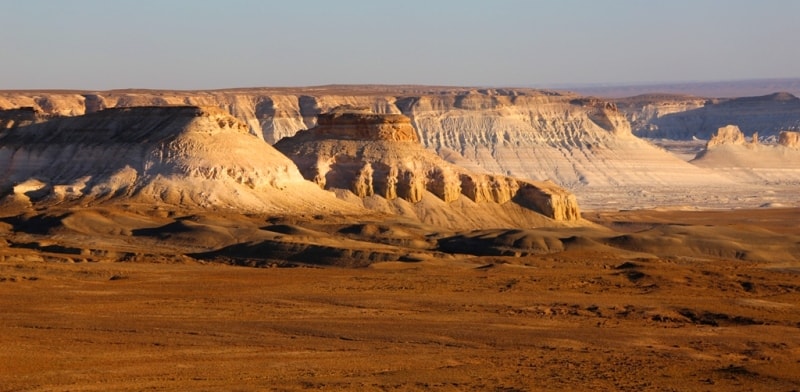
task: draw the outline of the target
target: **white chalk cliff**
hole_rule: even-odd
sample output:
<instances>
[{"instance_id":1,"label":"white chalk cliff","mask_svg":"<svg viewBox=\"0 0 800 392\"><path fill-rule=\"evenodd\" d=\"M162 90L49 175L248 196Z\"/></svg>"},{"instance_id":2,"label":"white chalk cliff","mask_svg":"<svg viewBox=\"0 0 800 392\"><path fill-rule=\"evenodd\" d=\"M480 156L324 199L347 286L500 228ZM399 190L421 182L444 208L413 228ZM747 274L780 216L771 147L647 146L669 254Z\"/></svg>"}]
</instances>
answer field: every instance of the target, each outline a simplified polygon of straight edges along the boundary
<instances>
[{"instance_id":1,"label":"white chalk cliff","mask_svg":"<svg viewBox=\"0 0 800 392\"><path fill-rule=\"evenodd\" d=\"M216 106L232 114L246 124L249 132L270 144L316 125L318 115L343 105L363 108L377 114L402 114L409 117L422 145L449 161L477 172L504 175L541 181L549 180L572 191L585 208L624 208L669 205L696 205L707 200L710 205L718 205L716 196L737 187L736 180L703 167L692 165L657 147L634 136L625 116L614 104L569 93L524 89L481 89L416 86L328 86L303 88L275 88L185 92L157 91L120 91L72 93L0 92L0 108L31 106L43 113L69 115L97 110L101 108L146 105L184 104ZM692 103L679 104L689 108Z\"/></svg>"},{"instance_id":2,"label":"white chalk cliff","mask_svg":"<svg viewBox=\"0 0 800 392\"><path fill-rule=\"evenodd\" d=\"M43 123L7 130L0 134L0 195L23 201L48 204L117 202L209 208L264 212L297 211L351 211L355 209L304 180L293 163L273 148L249 133L246 125L223 110L213 107L148 107L109 109L88 115L56 119Z\"/></svg>"}]
</instances>

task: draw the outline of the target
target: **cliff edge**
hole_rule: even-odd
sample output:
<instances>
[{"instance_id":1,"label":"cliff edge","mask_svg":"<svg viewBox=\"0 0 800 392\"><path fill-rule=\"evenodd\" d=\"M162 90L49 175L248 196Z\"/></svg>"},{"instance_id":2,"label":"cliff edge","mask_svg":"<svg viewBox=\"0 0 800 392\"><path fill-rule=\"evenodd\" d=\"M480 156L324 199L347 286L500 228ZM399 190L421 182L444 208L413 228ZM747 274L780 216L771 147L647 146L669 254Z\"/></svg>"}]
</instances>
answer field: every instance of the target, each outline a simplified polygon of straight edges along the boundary
<instances>
[{"instance_id":1,"label":"cliff edge","mask_svg":"<svg viewBox=\"0 0 800 392\"><path fill-rule=\"evenodd\" d=\"M380 210L392 210L415 217L425 222L450 227L483 227L518 226L520 216L526 224L539 225L548 221L575 222L580 219L578 206L574 195L552 183L519 179L500 175L473 172L447 162L433 152L426 149L419 143L409 118L394 114L385 115L355 111L345 112L338 111L331 114L322 114L317 127L299 132L295 136L283 139L274 146L294 161L305 178L318 184L321 188L334 191L347 198L343 191L361 199L365 207Z\"/></svg>"},{"instance_id":2,"label":"cliff edge","mask_svg":"<svg viewBox=\"0 0 800 392\"><path fill-rule=\"evenodd\" d=\"M314 211L329 209L350 210L349 206L304 180L293 162L249 133L247 125L217 107L172 106L105 109L88 115L53 119L47 122L7 130L0 135L0 194L33 203L68 203L135 202L170 205L182 208L228 208L245 211L293 211L299 208Z\"/></svg>"}]
</instances>

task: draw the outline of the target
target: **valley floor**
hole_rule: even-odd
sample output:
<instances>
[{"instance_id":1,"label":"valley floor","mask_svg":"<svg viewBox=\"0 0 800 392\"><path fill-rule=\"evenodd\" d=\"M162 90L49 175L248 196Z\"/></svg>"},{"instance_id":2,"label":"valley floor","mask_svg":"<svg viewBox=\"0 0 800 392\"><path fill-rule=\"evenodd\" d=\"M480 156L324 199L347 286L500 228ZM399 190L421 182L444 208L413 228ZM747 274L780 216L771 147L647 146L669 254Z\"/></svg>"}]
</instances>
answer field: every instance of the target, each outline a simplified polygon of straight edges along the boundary
<instances>
[{"instance_id":1,"label":"valley floor","mask_svg":"<svg viewBox=\"0 0 800 392\"><path fill-rule=\"evenodd\" d=\"M548 255L520 257L464 257L451 260L377 263L365 268L307 267L283 268L253 268L194 262L100 262L66 263L5 259L0 264L0 391L225 390L449 390L453 391L606 390L798 390L800 379L800 263L682 257L630 258L621 253L577 249ZM799 234L791 211L780 214L646 211L590 214L586 217L621 232L633 232L656 222L675 222L683 225L752 226L754 230L771 230Z\"/></svg>"}]
</instances>

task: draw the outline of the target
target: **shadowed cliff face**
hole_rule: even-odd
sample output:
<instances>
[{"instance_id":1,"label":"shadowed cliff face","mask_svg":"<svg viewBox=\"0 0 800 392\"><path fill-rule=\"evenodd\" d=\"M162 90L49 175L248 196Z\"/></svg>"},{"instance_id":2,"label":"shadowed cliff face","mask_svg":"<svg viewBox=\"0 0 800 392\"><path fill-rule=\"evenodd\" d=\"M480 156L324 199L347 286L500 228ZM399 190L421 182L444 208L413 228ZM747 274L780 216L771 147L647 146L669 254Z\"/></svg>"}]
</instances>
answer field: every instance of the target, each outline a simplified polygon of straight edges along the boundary
<instances>
[{"instance_id":1,"label":"shadowed cliff face","mask_svg":"<svg viewBox=\"0 0 800 392\"><path fill-rule=\"evenodd\" d=\"M0 130L14 128L43 122L49 120L51 116L45 114L32 107L20 107L22 108L8 109L0 109Z\"/></svg>"},{"instance_id":2,"label":"shadowed cliff face","mask_svg":"<svg viewBox=\"0 0 800 392\"><path fill-rule=\"evenodd\" d=\"M453 217L447 227L491 227L501 222L508 224L512 222L509 216L500 219L488 212L507 203L515 205L518 211L527 209L557 221L577 221L579 217L577 204L573 195L552 183L527 181L504 176L472 172L449 163L420 145L407 117L400 115L383 115L359 112L333 113L320 115L319 126L278 142L275 147L288 156L297 164L306 179L313 181L324 189L348 191L360 198L369 200L364 202L364 206L377 205L379 210L399 201L405 206L411 203L417 217L423 220L432 215L430 204L434 203ZM471 206L472 219L463 219L459 216L466 215L465 206Z\"/></svg>"},{"instance_id":3,"label":"shadowed cliff face","mask_svg":"<svg viewBox=\"0 0 800 392\"><path fill-rule=\"evenodd\" d=\"M789 93L780 92L763 96L721 99L712 99L684 96L643 96L616 100L632 124L634 133L641 137L690 140L694 137L706 140L711 138L718 128L731 124L735 125L748 135L754 132L759 132L759 137L774 141L782 130L791 129L800 126L800 99Z\"/></svg>"}]
</instances>

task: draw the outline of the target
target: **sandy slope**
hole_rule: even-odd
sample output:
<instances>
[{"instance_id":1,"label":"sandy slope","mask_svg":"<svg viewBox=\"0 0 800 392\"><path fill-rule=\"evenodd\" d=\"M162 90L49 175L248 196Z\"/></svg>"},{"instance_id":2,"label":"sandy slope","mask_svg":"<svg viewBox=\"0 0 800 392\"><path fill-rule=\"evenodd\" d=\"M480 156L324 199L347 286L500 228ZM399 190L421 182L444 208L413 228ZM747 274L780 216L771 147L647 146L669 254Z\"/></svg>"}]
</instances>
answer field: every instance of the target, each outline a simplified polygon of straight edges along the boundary
<instances>
[{"instance_id":1,"label":"sandy slope","mask_svg":"<svg viewBox=\"0 0 800 392\"><path fill-rule=\"evenodd\" d=\"M722 146L703 153L691 162L699 167L711 168L717 172L725 174L742 181L760 184L777 184L781 183L794 184L800 184L800 150L776 145L760 145L748 148L743 146Z\"/></svg>"}]
</instances>

